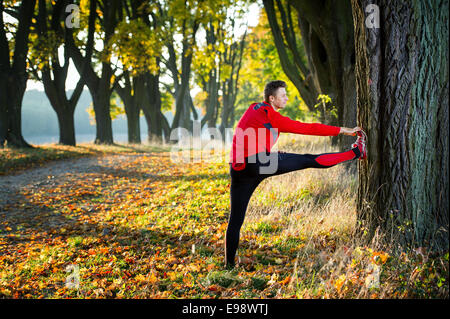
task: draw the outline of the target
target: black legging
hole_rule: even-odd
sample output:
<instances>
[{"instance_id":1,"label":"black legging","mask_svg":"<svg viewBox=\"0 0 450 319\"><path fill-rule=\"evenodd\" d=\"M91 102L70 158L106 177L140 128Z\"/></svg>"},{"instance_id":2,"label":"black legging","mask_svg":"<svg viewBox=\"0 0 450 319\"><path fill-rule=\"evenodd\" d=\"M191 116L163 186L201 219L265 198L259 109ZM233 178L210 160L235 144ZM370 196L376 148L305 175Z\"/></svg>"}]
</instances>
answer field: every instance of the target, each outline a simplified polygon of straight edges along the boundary
<instances>
[{"instance_id":1,"label":"black legging","mask_svg":"<svg viewBox=\"0 0 450 319\"><path fill-rule=\"evenodd\" d=\"M254 156L250 159L246 159L246 164L244 169L239 171L234 170L230 165L231 185L230 189L231 209L226 233L225 246L225 263L228 268L234 266L236 252L238 247L240 230L244 220L246 211L251 195L257 187L265 178L307 168L328 168L345 161L357 158L361 155L357 147L349 151L338 153L331 153L314 155L310 154L299 154L279 152L270 154L277 157L278 161L275 172L261 174L260 168L264 166L267 168L271 162L264 163L266 160L259 161L257 156Z\"/></svg>"}]
</instances>

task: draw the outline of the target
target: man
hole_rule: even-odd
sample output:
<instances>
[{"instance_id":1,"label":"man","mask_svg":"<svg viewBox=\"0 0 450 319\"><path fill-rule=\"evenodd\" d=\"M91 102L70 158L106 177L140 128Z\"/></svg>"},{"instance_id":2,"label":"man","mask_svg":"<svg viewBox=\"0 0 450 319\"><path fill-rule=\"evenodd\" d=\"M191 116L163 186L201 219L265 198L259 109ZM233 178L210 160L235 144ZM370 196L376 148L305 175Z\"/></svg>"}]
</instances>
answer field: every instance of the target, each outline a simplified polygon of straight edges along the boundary
<instances>
[{"instance_id":1,"label":"man","mask_svg":"<svg viewBox=\"0 0 450 319\"><path fill-rule=\"evenodd\" d=\"M264 102L251 104L239 121L233 137L232 149L230 153L230 167L231 183L230 192L231 208L225 240L225 264L228 269L235 266L235 257L238 246L240 229L243 223L247 207L251 196L256 188L265 178L307 168L327 168L346 161L358 158L365 159L366 155L365 135L359 127L349 128L331 126L317 123L309 124L293 120L278 113L278 111L284 108L288 100L286 93L286 83L282 81L273 81L266 84L264 91ZM269 152L276 142L281 132L285 132L308 135L335 136L342 134L354 136L358 134L357 140L352 146L351 150L344 152L321 154L299 154L279 152Z\"/></svg>"}]
</instances>

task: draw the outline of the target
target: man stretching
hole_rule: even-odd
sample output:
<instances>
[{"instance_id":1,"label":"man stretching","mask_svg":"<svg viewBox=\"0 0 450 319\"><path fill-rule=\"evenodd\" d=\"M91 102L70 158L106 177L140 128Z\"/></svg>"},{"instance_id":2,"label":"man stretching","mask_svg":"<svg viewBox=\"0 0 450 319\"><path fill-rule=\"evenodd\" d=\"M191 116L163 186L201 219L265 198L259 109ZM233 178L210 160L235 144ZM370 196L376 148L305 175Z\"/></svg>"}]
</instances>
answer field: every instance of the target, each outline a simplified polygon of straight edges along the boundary
<instances>
[{"instance_id":1,"label":"man stretching","mask_svg":"<svg viewBox=\"0 0 450 319\"><path fill-rule=\"evenodd\" d=\"M312 124L299 122L281 115L278 111L284 108L287 102L286 85L285 81L273 81L266 84L264 91L264 102L251 104L239 121L234 133L232 147L230 154L230 169L231 181L230 194L231 208L225 240L225 264L227 268L233 268L235 264L235 257L239 241L240 229L243 223L246 211L251 195L257 187L265 178L307 168L327 168L349 160L366 158L366 138L360 127L351 128L331 126L317 123ZM269 152L282 132L293 133L306 135L335 136L342 134L353 136L358 133L357 140L349 151L343 152L320 154L299 154L280 152Z\"/></svg>"}]
</instances>

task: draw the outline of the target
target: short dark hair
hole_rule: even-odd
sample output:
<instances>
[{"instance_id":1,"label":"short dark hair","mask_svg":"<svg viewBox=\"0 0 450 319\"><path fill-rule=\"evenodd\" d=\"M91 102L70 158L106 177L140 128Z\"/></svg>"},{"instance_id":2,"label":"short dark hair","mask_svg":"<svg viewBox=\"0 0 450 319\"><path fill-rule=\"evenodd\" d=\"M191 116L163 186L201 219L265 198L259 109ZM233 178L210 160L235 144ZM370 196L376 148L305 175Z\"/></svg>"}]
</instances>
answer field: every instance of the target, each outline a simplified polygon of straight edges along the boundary
<instances>
[{"instance_id":1,"label":"short dark hair","mask_svg":"<svg viewBox=\"0 0 450 319\"><path fill-rule=\"evenodd\" d=\"M271 95L274 96L278 88L283 87L281 88L286 88L287 86L287 85L284 81L278 80L274 81L272 81L266 84L265 88L264 89L264 100L267 102L269 102L269 98Z\"/></svg>"}]
</instances>

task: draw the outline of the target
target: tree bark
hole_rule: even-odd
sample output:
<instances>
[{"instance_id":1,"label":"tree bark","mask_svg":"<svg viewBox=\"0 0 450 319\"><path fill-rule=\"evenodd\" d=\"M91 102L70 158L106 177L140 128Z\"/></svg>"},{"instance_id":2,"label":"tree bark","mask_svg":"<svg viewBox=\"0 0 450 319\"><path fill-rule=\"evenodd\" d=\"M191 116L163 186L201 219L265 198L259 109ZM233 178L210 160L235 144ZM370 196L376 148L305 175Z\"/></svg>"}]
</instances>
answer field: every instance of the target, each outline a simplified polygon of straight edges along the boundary
<instances>
[{"instance_id":1,"label":"tree bark","mask_svg":"<svg viewBox=\"0 0 450 319\"><path fill-rule=\"evenodd\" d=\"M126 70L123 74L125 81L125 85L122 89L116 77L116 88L124 103L128 121L129 141L141 142L140 131L140 110L142 109L147 123L148 135L148 141L152 143L159 143L163 142L163 132L165 132L165 136L169 136L170 129L168 125L167 120L161 112L161 95L159 87L159 79L160 73L159 66L161 58L156 56L156 66L158 70L155 74L145 71L131 77ZM137 0L133 0L125 3L124 7L127 17L132 20L141 18L148 27L147 32L154 32L160 25L163 19L161 16L157 17L152 13L142 6L142 1ZM162 6L159 13L163 13Z\"/></svg>"},{"instance_id":2,"label":"tree bark","mask_svg":"<svg viewBox=\"0 0 450 319\"><path fill-rule=\"evenodd\" d=\"M442 39L448 39L448 0L406 2L389 0L380 1L352 0L353 17L355 22L356 78L358 117L359 123L368 132L368 160L360 163L358 201L357 209L359 219L367 229L370 236L380 229L402 243L448 250L449 191L448 176L449 143L448 138L449 122L448 87L448 41ZM379 29L366 22L372 12L367 6L373 3L379 7Z\"/></svg>"}]
</instances>

